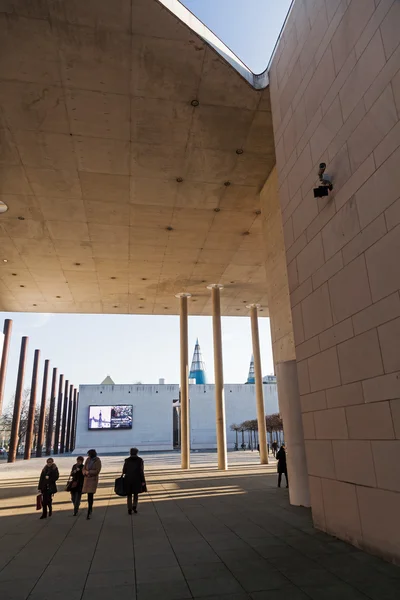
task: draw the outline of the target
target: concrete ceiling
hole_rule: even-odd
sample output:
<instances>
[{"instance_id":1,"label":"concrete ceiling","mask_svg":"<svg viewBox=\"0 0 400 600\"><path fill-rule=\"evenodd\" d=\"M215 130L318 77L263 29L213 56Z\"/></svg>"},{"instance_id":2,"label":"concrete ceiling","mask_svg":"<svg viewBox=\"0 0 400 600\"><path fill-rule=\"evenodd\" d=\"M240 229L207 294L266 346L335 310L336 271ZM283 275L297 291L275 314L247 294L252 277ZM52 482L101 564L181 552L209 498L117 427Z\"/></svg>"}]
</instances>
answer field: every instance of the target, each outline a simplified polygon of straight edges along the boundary
<instances>
[{"instance_id":1,"label":"concrete ceiling","mask_svg":"<svg viewBox=\"0 0 400 600\"><path fill-rule=\"evenodd\" d=\"M3 0L0 6L0 198L10 209L0 216L0 310L12 311L159 314L177 314L178 303L173 294L186 290L193 294L190 314L211 314L209 284L219 282L227 285L221 297L224 315L247 315L246 302L259 302L266 305L258 193L275 163L269 90L256 91L223 57L156 0Z\"/></svg>"}]
</instances>

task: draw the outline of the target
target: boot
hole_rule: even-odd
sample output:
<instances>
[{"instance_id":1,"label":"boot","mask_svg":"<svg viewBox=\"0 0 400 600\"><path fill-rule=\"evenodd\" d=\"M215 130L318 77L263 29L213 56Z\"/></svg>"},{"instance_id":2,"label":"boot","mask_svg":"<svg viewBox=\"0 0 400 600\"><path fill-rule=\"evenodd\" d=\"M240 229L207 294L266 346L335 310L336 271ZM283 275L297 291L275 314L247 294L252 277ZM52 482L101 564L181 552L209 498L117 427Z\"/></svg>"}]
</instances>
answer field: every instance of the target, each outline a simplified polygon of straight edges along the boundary
<instances>
[{"instance_id":1,"label":"boot","mask_svg":"<svg viewBox=\"0 0 400 600\"><path fill-rule=\"evenodd\" d=\"M53 507L49 506L48 515L50 518L52 515L52 508Z\"/></svg>"}]
</instances>

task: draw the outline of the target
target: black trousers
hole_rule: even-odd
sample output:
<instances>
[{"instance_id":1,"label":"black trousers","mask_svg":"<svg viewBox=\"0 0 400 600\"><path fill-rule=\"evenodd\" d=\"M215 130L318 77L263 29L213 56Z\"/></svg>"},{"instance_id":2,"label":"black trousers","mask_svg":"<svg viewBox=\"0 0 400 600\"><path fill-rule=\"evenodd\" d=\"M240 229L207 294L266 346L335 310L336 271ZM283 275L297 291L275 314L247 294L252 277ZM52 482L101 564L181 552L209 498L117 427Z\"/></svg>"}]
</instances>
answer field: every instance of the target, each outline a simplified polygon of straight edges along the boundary
<instances>
[{"instance_id":1,"label":"black trousers","mask_svg":"<svg viewBox=\"0 0 400 600\"><path fill-rule=\"evenodd\" d=\"M134 490L136 489L137 491L137 485L129 484L131 483L127 482L124 484L126 485L127 499L127 506L129 511L133 510L132 509L137 507L138 503L138 493Z\"/></svg>"},{"instance_id":2,"label":"black trousers","mask_svg":"<svg viewBox=\"0 0 400 600\"><path fill-rule=\"evenodd\" d=\"M52 494L47 490L42 490L42 512L43 516L47 516L48 511L51 516L52 512Z\"/></svg>"},{"instance_id":3,"label":"black trousers","mask_svg":"<svg viewBox=\"0 0 400 600\"><path fill-rule=\"evenodd\" d=\"M288 485L288 477L287 470L282 473L278 473L278 487L282 486L281 485L282 475L284 472L286 480L287 487Z\"/></svg>"},{"instance_id":4,"label":"black trousers","mask_svg":"<svg viewBox=\"0 0 400 600\"><path fill-rule=\"evenodd\" d=\"M88 512L91 513L93 509L94 495L94 493L87 493L88 505Z\"/></svg>"}]
</instances>

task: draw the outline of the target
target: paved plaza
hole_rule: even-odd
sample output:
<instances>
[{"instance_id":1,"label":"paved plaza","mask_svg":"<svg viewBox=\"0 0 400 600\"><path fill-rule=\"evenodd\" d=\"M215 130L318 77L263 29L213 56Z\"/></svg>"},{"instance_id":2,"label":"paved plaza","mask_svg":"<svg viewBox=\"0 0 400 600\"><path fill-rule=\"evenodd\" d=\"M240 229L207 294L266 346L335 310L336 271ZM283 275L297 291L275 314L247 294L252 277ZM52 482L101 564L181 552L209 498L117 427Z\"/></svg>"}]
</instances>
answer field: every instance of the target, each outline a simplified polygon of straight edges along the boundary
<instances>
[{"instance_id":1,"label":"paved plaza","mask_svg":"<svg viewBox=\"0 0 400 600\"><path fill-rule=\"evenodd\" d=\"M69 494L63 491L73 457L56 459L61 475L52 518L42 521L34 509L37 481L44 459L35 459L10 465L0 462L0 598L6 600L181 600L193 598L208 600L308 600L394 600L400 598L400 569L313 529L309 510L289 506L287 489L276 489L276 463L261 467L258 463L258 453L233 452L229 454L229 472L217 472L215 454L198 453L192 456L192 471L179 471L179 455L175 453L144 455L149 493L141 497L138 515L128 516L124 500L113 493L114 479L120 471L124 457L102 457L103 467L92 520L85 520L86 501L77 519L73 517Z\"/></svg>"}]
</instances>

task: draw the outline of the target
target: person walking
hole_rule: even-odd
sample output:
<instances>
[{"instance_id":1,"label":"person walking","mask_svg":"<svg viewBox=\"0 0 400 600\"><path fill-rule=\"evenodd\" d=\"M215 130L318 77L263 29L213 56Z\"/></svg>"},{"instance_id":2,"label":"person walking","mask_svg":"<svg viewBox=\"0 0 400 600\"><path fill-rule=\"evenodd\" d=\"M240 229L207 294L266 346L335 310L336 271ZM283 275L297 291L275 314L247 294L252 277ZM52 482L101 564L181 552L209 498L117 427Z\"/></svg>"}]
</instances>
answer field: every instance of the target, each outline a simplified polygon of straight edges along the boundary
<instances>
[{"instance_id":1,"label":"person walking","mask_svg":"<svg viewBox=\"0 0 400 600\"><path fill-rule=\"evenodd\" d=\"M57 491L56 481L59 479L59 472L53 458L48 458L44 467L41 472L41 473L38 485L38 491L40 491L42 495L42 514L40 519L44 519L52 516L52 497Z\"/></svg>"},{"instance_id":2,"label":"person walking","mask_svg":"<svg viewBox=\"0 0 400 600\"><path fill-rule=\"evenodd\" d=\"M125 490L127 493L127 503L128 513L132 515L132 508L134 513L137 513L138 495L146 490L146 485L144 473L144 462L142 458L138 456L138 448L130 448L130 456L125 460L123 468L123 474L125 477ZM133 503L132 500L132 495L133 497Z\"/></svg>"},{"instance_id":3,"label":"person walking","mask_svg":"<svg viewBox=\"0 0 400 600\"><path fill-rule=\"evenodd\" d=\"M276 441L274 440L272 443L271 448L272 446L272 452L274 457L276 457L277 453L278 445Z\"/></svg>"},{"instance_id":4,"label":"person walking","mask_svg":"<svg viewBox=\"0 0 400 600\"><path fill-rule=\"evenodd\" d=\"M283 443L280 448L276 455L278 462L277 471L278 469L278 487L281 487L281 484L282 474L285 474L286 483L286 487L288 487L288 477L287 468L286 453L285 446Z\"/></svg>"},{"instance_id":5,"label":"person walking","mask_svg":"<svg viewBox=\"0 0 400 600\"><path fill-rule=\"evenodd\" d=\"M77 516L81 500L83 486L84 480L83 470L84 466L84 459L82 456L78 456L76 462L73 466L70 475L70 479L68 484L71 495L71 500L74 507L74 511L73 516Z\"/></svg>"},{"instance_id":6,"label":"person walking","mask_svg":"<svg viewBox=\"0 0 400 600\"><path fill-rule=\"evenodd\" d=\"M100 458L98 457L95 449L91 449L87 452L88 457L85 462L83 469L84 480L83 484L82 493L87 493L88 505L87 520L90 520L93 509L94 495L96 493L99 479L99 475L102 466Z\"/></svg>"}]
</instances>

